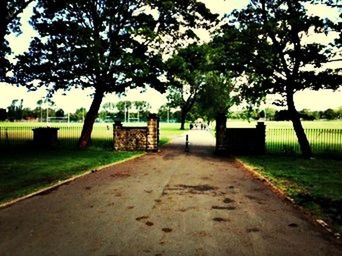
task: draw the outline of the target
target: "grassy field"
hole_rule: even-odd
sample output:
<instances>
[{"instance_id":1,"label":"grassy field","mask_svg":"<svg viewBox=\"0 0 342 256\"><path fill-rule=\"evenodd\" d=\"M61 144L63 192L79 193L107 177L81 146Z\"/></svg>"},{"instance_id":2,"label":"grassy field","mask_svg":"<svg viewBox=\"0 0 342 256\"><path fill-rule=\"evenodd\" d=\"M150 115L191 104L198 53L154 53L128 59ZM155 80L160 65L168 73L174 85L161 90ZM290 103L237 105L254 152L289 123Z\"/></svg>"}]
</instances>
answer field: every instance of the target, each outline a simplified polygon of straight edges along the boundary
<instances>
[{"instance_id":1,"label":"grassy field","mask_svg":"<svg viewBox=\"0 0 342 256\"><path fill-rule=\"evenodd\" d=\"M269 156L248 157L244 156L239 158L248 165L267 178L274 184L292 198L299 204L334 226L342 234L342 161L329 159L313 159L309 160L296 157L278 156Z\"/></svg>"},{"instance_id":2,"label":"grassy field","mask_svg":"<svg viewBox=\"0 0 342 256\"><path fill-rule=\"evenodd\" d=\"M86 150L79 151L73 147L65 147L64 145L48 150L41 150L23 147L11 147L8 149L0 151L1 156L0 161L0 203L19 197L60 181L100 166L123 160L142 153L140 152L115 152L112 150L111 143L105 143L102 141L100 148L98 143ZM173 137L182 133L179 129L179 124L168 124L161 126L161 144L165 144ZM106 125L101 125L102 129L107 129ZM25 129L25 124L21 124Z\"/></svg>"}]
</instances>

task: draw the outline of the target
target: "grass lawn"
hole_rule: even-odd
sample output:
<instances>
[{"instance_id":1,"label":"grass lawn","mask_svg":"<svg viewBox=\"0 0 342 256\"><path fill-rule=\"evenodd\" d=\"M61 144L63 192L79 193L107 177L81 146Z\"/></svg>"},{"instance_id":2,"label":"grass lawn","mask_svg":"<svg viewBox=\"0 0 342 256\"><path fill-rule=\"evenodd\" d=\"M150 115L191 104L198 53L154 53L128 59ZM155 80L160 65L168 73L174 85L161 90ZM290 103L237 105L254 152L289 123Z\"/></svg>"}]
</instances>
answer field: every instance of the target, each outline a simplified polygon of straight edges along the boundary
<instances>
[{"instance_id":1,"label":"grass lawn","mask_svg":"<svg viewBox=\"0 0 342 256\"><path fill-rule=\"evenodd\" d=\"M63 144L55 149L45 150L32 149L29 147L12 147L8 150L0 151L1 156L0 161L0 203L25 195L42 188L81 173L100 166L112 163L129 158L136 155L141 154L141 152L116 152L112 150L108 141L100 141L93 146L86 150L77 150L72 146ZM181 134L185 131L179 131L179 124L161 124L160 137L160 144L165 144L170 141L173 137Z\"/></svg>"},{"instance_id":2,"label":"grass lawn","mask_svg":"<svg viewBox=\"0 0 342 256\"><path fill-rule=\"evenodd\" d=\"M108 149L90 148L86 150L59 149L51 150L21 150L1 152L0 165L0 202L19 197L60 181L94 168L119 161L133 156L139 154L139 152L114 152Z\"/></svg>"},{"instance_id":3,"label":"grass lawn","mask_svg":"<svg viewBox=\"0 0 342 256\"><path fill-rule=\"evenodd\" d=\"M266 176L270 181L301 205L334 226L341 234L342 230L342 160L323 159L325 158L308 160L296 157L276 156L268 155L266 156L258 156L254 157L248 156L239 157L239 159L246 163L264 176Z\"/></svg>"},{"instance_id":4,"label":"grass lawn","mask_svg":"<svg viewBox=\"0 0 342 256\"><path fill-rule=\"evenodd\" d=\"M180 124L178 123L160 123L160 145L163 145L168 143L173 137L181 135L185 132L184 130L180 130Z\"/></svg>"}]
</instances>

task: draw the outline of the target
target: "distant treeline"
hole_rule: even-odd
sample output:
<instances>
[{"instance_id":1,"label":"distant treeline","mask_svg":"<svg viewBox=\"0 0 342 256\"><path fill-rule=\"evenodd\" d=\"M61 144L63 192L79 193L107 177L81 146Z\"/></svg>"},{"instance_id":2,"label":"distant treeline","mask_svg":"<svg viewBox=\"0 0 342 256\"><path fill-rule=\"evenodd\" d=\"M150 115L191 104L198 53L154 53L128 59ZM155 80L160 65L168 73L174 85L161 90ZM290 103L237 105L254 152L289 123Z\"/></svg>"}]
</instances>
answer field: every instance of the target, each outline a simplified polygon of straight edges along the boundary
<instances>
[{"instance_id":1,"label":"distant treeline","mask_svg":"<svg viewBox=\"0 0 342 256\"><path fill-rule=\"evenodd\" d=\"M23 107L23 100L12 100L12 104L5 109L0 107L0 121L21 121L25 120L30 121L44 121L49 120L77 122L83 122L86 113L86 109L82 107L72 113L68 113L61 108L57 108L54 102L50 100L44 102L41 100L37 102L37 106L33 109ZM120 101L116 103L107 103L103 104L98 114L97 122L113 122L117 119L124 121L146 121L148 115L150 111L151 107L147 101ZM261 118L272 121L286 121L290 120L287 110L278 110L271 108L267 108L264 110L247 110L230 112L227 116L231 119L248 120L258 120ZM342 106L337 109L327 109L323 111L313 111L306 109L299 111L300 116L302 120L335 120L342 119ZM166 104L159 108L158 114L161 121L180 122L180 110L171 110ZM187 121L194 121L198 118L203 116L194 107L187 117Z\"/></svg>"},{"instance_id":2,"label":"distant treeline","mask_svg":"<svg viewBox=\"0 0 342 256\"><path fill-rule=\"evenodd\" d=\"M11 105L6 108L0 108L0 121L39 121L43 122L48 121L58 121L83 122L87 112L84 107L77 108L75 112L69 113L61 108L58 108L52 100L39 100L36 107L33 109L23 107L23 100L16 99L12 101ZM146 101L120 101L115 104L113 103L104 103L101 108L97 117L97 121L102 122L114 122L116 118L125 121L131 120L136 121L142 121L146 120L151 107Z\"/></svg>"},{"instance_id":3,"label":"distant treeline","mask_svg":"<svg viewBox=\"0 0 342 256\"><path fill-rule=\"evenodd\" d=\"M243 111L239 111L233 112L229 114L229 118L234 119L252 119L257 120L261 118L272 121L290 121L290 116L287 110L278 110L271 108L266 108L265 110L259 111L249 111L247 110ZM323 111L312 111L308 109L304 109L298 112L302 120L306 121L321 120L321 119L326 120L335 120L342 119L342 106L337 109L332 109L330 108Z\"/></svg>"}]
</instances>

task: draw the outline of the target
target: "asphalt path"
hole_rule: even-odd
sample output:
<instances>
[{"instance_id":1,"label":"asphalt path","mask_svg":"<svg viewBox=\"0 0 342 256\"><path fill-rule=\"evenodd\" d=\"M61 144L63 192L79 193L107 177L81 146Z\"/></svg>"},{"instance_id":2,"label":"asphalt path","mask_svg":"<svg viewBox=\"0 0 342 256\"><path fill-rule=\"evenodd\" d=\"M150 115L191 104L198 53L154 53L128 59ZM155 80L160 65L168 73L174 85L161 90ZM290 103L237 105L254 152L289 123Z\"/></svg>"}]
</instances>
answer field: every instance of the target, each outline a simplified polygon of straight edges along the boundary
<instances>
[{"instance_id":1,"label":"asphalt path","mask_svg":"<svg viewBox=\"0 0 342 256\"><path fill-rule=\"evenodd\" d=\"M188 132L190 144L190 152L184 152L185 144L185 136L178 137L170 144L162 148L161 152L148 154L133 160L106 168L102 170L85 176L47 192L22 201L0 210L0 255L134 255L151 255L155 256L174 255L287 255L342 255L341 247L304 216L302 212L280 198L261 181L252 176L232 159L213 156L214 137L207 131L196 130Z\"/></svg>"}]
</instances>

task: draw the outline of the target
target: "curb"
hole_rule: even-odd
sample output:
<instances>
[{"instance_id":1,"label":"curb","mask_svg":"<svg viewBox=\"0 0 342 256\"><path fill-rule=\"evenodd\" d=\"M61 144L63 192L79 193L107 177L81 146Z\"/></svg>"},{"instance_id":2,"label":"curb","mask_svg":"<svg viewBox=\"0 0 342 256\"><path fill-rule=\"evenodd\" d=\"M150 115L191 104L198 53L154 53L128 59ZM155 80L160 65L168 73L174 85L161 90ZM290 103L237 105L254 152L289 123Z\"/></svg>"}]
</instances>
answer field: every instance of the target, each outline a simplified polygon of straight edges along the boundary
<instances>
[{"instance_id":1,"label":"curb","mask_svg":"<svg viewBox=\"0 0 342 256\"><path fill-rule=\"evenodd\" d=\"M303 207L296 204L295 200L291 198L283 191L273 184L269 179L258 172L251 166L250 166L239 159L235 158L234 158L237 163L247 171L254 177L266 184L271 190L277 194L277 196L286 201L290 203L296 208L303 212L312 222L317 225L324 229L325 231L331 235L339 242L341 241L341 234L337 232L334 232L332 228L326 222L321 219L317 219L314 215L309 212L304 208Z\"/></svg>"},{"instance_id":2,"label":"curb","mask_svg":"<svg viewBox=\"0 0 342 256\"><path fill-rule=\"evenodd\" d=\"M25 200L43 193L45 193L55 189L61 186L69 183L87 175L94 173L94 169L97 172L101 171L106 168L120 164L134 159L139 158L147 154L146 151L145 153L139 154L126 159L120 160L120 161L105 165L97 167L94 167L94 168L90 170L86 170L80 174L71 177L65 180L59 181L56 183L52 185L43 188L24 196L11 200L11 201L0 204L0 210L6 208L7 208L21 201Z\"/></svg>"}]
</instances>

